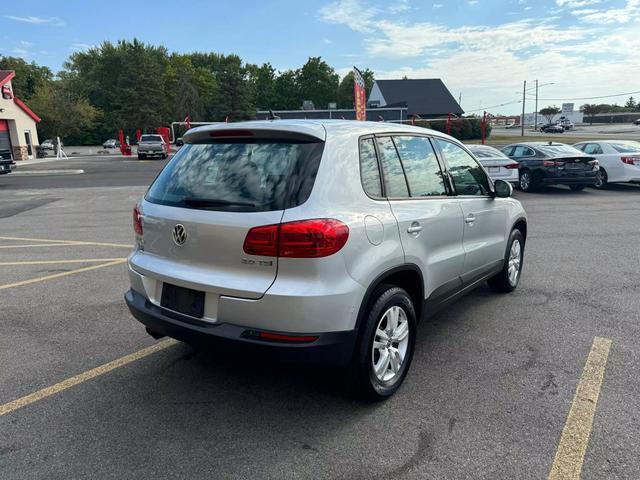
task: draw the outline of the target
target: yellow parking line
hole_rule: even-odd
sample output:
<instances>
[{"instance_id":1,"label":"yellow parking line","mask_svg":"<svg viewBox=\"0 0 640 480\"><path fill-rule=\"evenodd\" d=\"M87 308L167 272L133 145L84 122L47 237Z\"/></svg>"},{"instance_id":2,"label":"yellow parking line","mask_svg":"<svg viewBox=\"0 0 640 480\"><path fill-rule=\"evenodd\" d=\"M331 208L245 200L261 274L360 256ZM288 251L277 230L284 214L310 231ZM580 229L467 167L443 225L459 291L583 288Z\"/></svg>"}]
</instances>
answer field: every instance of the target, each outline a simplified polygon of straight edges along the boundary
<instances>
[{"instance_id":1,"label":"yellow parking line","mask_svg":"<svg viewBox=\"0 0 640 480\"><path fill-rule=\"evenodd\" d=\"M0 290L22 286L58 278L83 272L111 266L125 262L127 259L119 259L105 263L81 268L40 277L7 284L0 285Z\"/></svg>"},{"instance_id":2,"label":"yellow parking line","mask_svg":"<svg viewBox=\"0 0 640 480\"><path fill-rule=\"evenodd\" d=\"M115 260L123 261L127 259L125 258L122 257L118 258L77 259L57 260L28 261L2 262L0 262L0 266L9 266L32 265L60 264L72 263L87 263L108 262L117 261Z\"/></svg>"},{"instance_id":3,"label":"yellow parking line","mask_svg":"<svg viewBox=\"0 0 640 480\"><path fill-rule=\"evenodd\" d=\"M0 416L7 414L55 394L104 374L174 345L178 341L171 339L166 339L156 344L102 365L69 378L53 385L7 403L0 405Z\"/></svg>"},{"instance_id":4,"label":"yellow parking line","mask_svg":"<svg viewBox=\"0 0 640 480\"><path fill-rule=\"evenodd\" d=\"M548 479L553 480L579 480L584 459L589 440L596 408L604 376L607 361L612 341L607 338L595 337L576 391L573 400L557 449L555 457Z\"/></svg>"},{"instance_id":5,"label":"yellow parking line","mask_svg":"<svg viewBox=\"0 0 640 480\"><path fill-rule=\"evenodd\" d=\"M62 240L40 239L35 238L19 237L0 236L0 240L22 241L43 242L48 242L35 245L24 245L25 247L32 246L47 246L70 245L83 245L106 246L128 248L132 248L134 245L103 242L82 241ZM4 246L9 248L16 246Z\"/></svg>"}]
</instances>

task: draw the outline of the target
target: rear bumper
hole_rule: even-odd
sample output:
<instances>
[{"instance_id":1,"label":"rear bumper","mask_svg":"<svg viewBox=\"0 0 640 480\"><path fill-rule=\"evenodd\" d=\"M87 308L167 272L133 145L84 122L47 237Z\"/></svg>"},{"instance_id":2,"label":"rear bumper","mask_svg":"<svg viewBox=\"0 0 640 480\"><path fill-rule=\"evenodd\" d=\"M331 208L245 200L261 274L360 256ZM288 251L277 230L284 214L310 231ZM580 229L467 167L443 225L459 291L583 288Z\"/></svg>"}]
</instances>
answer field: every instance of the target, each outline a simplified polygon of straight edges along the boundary
<instances>
[{"instance_id":1,"label":"rear bumper","mask_svg":"<svg viewBox=\"0 0 640 480\"><path fill-rule=\"evenodd\" d=\"M538 179L540 183L546 185L593 185L597 183L597 170L593 170L582 174L564 175L557 175L546 173L547 174Z\"/></svg>"},{"instance_id":2,"label":"rear bumper","mask_svg":"<svg viewBox=\"0 0 640 480\"><path fill-rule=\"evenodd\" d=\"M314 341L306 343L296 343L256 340L256 334L263 330L226 323L214 324L197 320L152 304L147 298L133 290L129 290L124 297L128 307L134 317L147 327L157 333L190 343L211 343L222 342L234 347L262 351L286 360L309 363L338 366L346 365L351 359L356 339L356 331L326 332L305 335L318 336ZM269 332L267 333L287 334L287 332Z\"/></svg>"}]
</instances>

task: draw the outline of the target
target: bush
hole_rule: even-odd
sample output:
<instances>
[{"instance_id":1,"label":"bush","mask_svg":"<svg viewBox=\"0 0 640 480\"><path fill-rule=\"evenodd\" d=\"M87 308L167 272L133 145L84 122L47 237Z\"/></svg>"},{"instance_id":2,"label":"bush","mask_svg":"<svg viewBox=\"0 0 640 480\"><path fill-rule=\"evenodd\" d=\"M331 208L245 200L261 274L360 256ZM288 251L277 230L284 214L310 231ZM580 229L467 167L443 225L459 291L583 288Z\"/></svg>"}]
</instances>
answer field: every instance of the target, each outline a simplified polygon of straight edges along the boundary
<instances>
[{"instance_id":1,"label":"bush","mask_svg":"<svg viewBox=\"0 0 640 480\"><path fill-rule=\"evenodd\" d=\"M462 141L467 140L481 139L481 118L452 118L450 122L450 135L457 139ZM417 120L414 125L422 127L429 128L440 132L447 133L447 120ZM491 131L491 125L487 122L485 134L485 138L489 138Z\"/></svg>"}]
</instances>

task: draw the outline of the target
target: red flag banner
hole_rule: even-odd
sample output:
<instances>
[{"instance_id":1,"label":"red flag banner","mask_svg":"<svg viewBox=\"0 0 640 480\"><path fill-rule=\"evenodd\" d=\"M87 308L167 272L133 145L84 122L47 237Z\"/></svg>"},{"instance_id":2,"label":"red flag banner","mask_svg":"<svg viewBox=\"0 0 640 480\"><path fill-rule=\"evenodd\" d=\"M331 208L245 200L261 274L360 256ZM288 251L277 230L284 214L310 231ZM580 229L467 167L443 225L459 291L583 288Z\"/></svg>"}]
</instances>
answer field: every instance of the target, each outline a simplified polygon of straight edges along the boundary
<instances>
[{"instance_id":1,"label":"red flag banner","mask_svg":"<svg viewBox=\"0 0 640 480\"><path fill-rule=\"evenodd\" d=\"M354 78L354 102L355 114L356 120L362 121L366 120L366 89L364 80L360 71L354 66L353 70Z\"/></svg>"}]
</instances>

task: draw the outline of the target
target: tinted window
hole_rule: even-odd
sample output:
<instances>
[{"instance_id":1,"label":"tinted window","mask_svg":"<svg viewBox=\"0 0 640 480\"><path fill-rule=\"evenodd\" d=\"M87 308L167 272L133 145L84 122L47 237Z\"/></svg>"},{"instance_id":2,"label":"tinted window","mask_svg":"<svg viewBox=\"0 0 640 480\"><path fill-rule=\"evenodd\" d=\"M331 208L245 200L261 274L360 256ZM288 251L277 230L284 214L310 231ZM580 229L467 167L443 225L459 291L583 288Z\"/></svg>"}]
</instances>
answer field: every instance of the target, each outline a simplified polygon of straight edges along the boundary
<instances>
[{"instance_id":1,"label":"tinted window","mask_svg":"<svg viewBox=\"0 0 640 480\"><path fill-rule=\"evenodd\" d=\"M489 192L489 183L486 175L475 159L459 146L447 141L437 139L438 144L443 153L448 165L458 195L487 195Z\"/></svg>"},{"instance_id":2,"label":"tinted window","mask_svg":"<svg viewBox=\"0 0 640 480\"><path fill-rule=\"evenodd\" d=\"M468 146L469 150L478 158L506 158L505 154L499 150L495 148L488 146Z\"/></svg>"},{"instance_id":3,"label":"tinted window","mask_svg":"<svg viewBox=\"0 0 640 480\"><path fill-rule=\"evenodd\" d=\"M584 149L580 149L585 152L583 153L590 154L603 154L603 150L599 144L591 143L585 145Z\"/></svg>"},{"instance_id":4,"label":"tinted window","mask_svg":"<svg viewBox=\"0 0 640 480\"><path fill-rule=\"evenodd\" d=\"M514 149L512 156L518 157L527 156L535 156L535 152L530 148L522 145L517 145Z\"/></svg>"},{"instance_id":5,"label":"tinted window","mask_svg":"<svg viewBox=\"0 0 640 480\"><path fill-rule=\"evenodd\" d=\"M257 211L280 210L297 206L307 200L313 186L323 149L323 143L305 143L226 141L228 143L188 144L182 147L157 178L148 191L145 198L150 202L182 207L234 211Z\"/></svg>"},{"instance_id":6,"label":"tinted window","mask_svg":"<svg viewBox=\"0 0 640 480\"><path fill-rule=\"evenodd\" d=\"M561 144L554 144L550 145L546 144L547 145L538 145L537 148L546 154L550 156L561 155L575 155L583 153L576 148L569 145Z\"/></svg>"},{"instance_id":7,"label":"tinted window","mask_svg":"<svg viewBox=\"0 0 640 480\"><path fill-rule=\"evenodd\" d=\"M382 197L380 174L373 139L365 139L360 142L360 168L362 185L366 193L374 197Z\"/></svg>"},{"instance_id":8,"label":"tinted window","mask_svg":"<svg viewBox=\"0 0 640 480\"><path fill-rule=\"evenodd\" d=\"M403 170L393 142L389 137L377 139L380 150L386 193L387 197L408 197L409 194Z\"/></svg>"},{"instance_id":9,"label":"tinted window","mask_svg":"<svg viewBox=\"0 0 640 480\"><path fill-rule=\"evenodd\" d=\"M159 135L142 135L140 139L140 142L161 142L163 141L161 136Z\"/></svg>"},{"instance_id":10,"label":"tinted window","mask_svg":"<svg viewBox=\"0 0 640 480\"><path fill-rule=\"evenodd\" d=\"M422 137L402 136L398 136L393 138L404 169L409 186L410 193L412 197L436 196L446 195L446 190L439 164L431 143L428 138Z\"/></svg>"}]
</instances>

